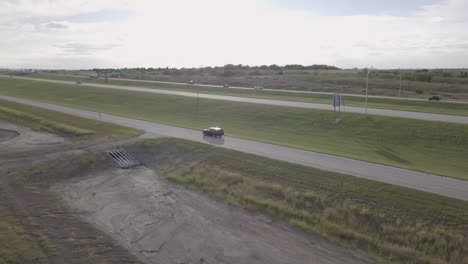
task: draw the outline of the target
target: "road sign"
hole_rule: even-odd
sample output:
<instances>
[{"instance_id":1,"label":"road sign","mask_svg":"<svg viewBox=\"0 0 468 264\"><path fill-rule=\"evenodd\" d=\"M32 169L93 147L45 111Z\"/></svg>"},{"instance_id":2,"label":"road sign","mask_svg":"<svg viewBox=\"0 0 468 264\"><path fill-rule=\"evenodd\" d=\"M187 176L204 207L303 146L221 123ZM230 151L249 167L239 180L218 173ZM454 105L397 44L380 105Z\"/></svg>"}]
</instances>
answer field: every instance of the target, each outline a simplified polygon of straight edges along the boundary
<instances>
[{"instance_id":1,"label":"road sign","mask_svg":"<svg viewBox=\"0 0 468 264\"><path fill-rule=\"evenodd\" d=\"M338 107L338 111L341 111L341 106L344 106L344 98L340 95L336 93L336 94L333 95L333 103L334 111L336 111L336 107Z\"/></svg>"}]
</instances>

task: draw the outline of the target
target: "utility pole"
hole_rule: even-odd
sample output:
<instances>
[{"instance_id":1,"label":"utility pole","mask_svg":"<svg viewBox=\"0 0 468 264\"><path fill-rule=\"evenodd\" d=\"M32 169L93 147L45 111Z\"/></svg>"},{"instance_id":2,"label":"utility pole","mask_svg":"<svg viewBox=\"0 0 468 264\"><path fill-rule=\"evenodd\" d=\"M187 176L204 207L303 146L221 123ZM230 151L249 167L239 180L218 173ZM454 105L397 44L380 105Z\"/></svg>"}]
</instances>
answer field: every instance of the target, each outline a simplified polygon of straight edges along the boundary
<instances>
[{"instance_id":1,"label":"utility pole","mask_svg":"<svg viewBox=\"0 0 468 264\"><path fill-rule=\"evenodd\" d=\"M366 90L365 105L365 112L367 115L367 111L368 95L368 89L369 77L372 67L368 69L367 77L366 82Z\"/></svg>"},{"instance_id":2,"label":"utility pole","mask_svg":"<svg viewBox=\"0 0 468 264\"><path fill-rule=\"evenodd\" d=\"M402 83L402 73L400 69L400 80L399 93L399 97L401 97Z\"/></svg>"},{"instance_id":3,"label":"utility pole","mask_svg":"<svg viewBox=\"0 0 468 264\"><path fill-rule=\"evenodd\" d=\"M197 95L196 108L196 119L195 117L196 122L198 122L198 118L199 102L199 88L198 86L196 87L197 91Z\"/></svg>"}]
</instances>

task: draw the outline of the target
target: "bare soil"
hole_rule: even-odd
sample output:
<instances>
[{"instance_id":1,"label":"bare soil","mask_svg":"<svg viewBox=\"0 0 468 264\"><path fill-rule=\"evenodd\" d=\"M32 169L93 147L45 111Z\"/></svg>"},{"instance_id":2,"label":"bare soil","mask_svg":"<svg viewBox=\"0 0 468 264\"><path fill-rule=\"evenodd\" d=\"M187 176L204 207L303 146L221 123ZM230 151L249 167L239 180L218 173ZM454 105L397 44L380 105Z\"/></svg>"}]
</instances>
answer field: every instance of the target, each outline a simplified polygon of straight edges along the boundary
<instances>
[{"instance_id":1,"label":"bare soil","mask_svg":"<svg viewBox=\"0 0 468 264\"><path fill-rule=\"evenodd\" d=\"M19 135L19 133L15 131L11 130L0 129L0 142L8 140L15 137Z\"/></svg>"},{"instance_id":2,"label":"bare soil","mask_svg":"<svg viewBox=\"0 0 468 264\"><path fill-rule=\"evenodd\" d=\"M318 237L308 235L291 227L285 223L264 215L229 206L204 194L167 181L164 175L159 175L150 169L142 166L127 170L121 169L102 152L106 149L114 148L121 144L135 144L135 139L118 142L106 142L84 146L67 145L67 139L53 134L35 131L4 122L0 122L1 135L4 140L0 142L0 192L2 203L8 205L7 213L14 216L17 221L31 236L45 257L31 261L11 263L244 263L374 263L364 255L333 245ZM144 134L142 138L159 136Z\"/></svg>"},{"instance_id":3,"label":"bare soil","mask_svg":"<svg viewBox=\"0 0 468 264\"><path fill-rule=\"evenodd\" d=\"M15 234L15 227L26 231L26 237L17 239L28 252L15 250L9 247L0 249L0 263L24 264L33 263L55 263L59 264L68 263L86 264L91 263L141 263L136 257L104 233L80 218L67 208L59 197L48 189L51 183L63 178L76 176L81 169L82 163L78 157L86 154L86 150L70 150L65 144L66 140L62 137L48 133L34 131L13 124L0 121L0 134L3 139L0 143L0 216L3 224L2 228L10 228L6 226L12 218L14 225L8 234ZM0 244L6 241L0 238ZM39 247L39 252L32 250ZM17 232L17 236L24 236Z\"/></svg>"},{"instance_id":4,"label":"bare soil","mask_svg":"<svg viewBox=\"0 0 468 264\"><path fill-rule=\"evenodd\" d=\"M43 150L48 148L48 146L54 146L58 147L66 145L66 138L53 134L45 132L34 131L28 128L19 126L11 123L0 120L0 151L0 160L6 158L26 156L32 151Z\"/></svg>"},{"instance_id":5,"label":"bare soil","mask_svg":"<svg viewBox=\"0 0 468 264\"><path fill-rule=\"evenodd\" d=\"M137 167L129 170L112 169L90 174L83 178L75 178L57 185L54 189L60 192L70 206L78 211L88 221L108 233L133 252L149 263L269 263L371 263L371 261L362 256L331 244L319 238L304 234L290 227L284 223L260 214L253 213L227 205L208 197L204 194L167 181L164 177L145 167Z\"/></svg>"}]
</instances>

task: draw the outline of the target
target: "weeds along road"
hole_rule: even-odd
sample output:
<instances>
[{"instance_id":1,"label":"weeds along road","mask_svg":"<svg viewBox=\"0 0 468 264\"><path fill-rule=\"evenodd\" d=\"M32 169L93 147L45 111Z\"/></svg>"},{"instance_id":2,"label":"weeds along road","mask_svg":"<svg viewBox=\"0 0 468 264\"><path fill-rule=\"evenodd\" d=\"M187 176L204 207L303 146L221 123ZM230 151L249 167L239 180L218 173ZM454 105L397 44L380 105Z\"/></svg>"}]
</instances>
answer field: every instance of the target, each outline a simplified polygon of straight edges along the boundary
<instances>
[{"instance_id":1,"label":"weeds along road","mask_svg":"<svg viewBox=\"0 0 468 264\"><path fill-rule=\"evenodd\" d=\"M302 108L328 110L333 110L333 105L313 103L278 100L253 98L233 96L218 95L201 93L176 91L167 90L161 89L147 88L105 84L85 83L85 86L102 88L126 90L131 91L155 93L174 95L193 97L197 97L209 99L230 101L260 104L280 106ZM468 116L462 116L416 112L382 109L368 108L368 114L374 115L405 118L433 121L449 122L453 123L468 124ZM34 78L22 77L12 77L19 79L31 80L47 82L65 84L71 84L76 85L76 82ZM341 109L345 112L365 114L365 109L361 107L346 106ZM4 75L0 75L2 77L9 77Z\"/></svg>"},{"instance_id":2,"label":"weeds along road","mask_svg":"<svg viewBox=\"0 0 468 264\"><path fill-rule=\"evenodd\" d=\"M388 166L340 157L308 151L248 140L230 137L218 138L203 137L201 131L183 128L129 118L112 115L52 104L7 96L0 96L0 99L3 99L56 111L78 116L93 119L100 119L103 121L134 128L142 130L148 133L147 136L151 137L151 133L156 137L161 135L186 139L235 150L267 157L321 169L355 176L405 187L429 192L450 197L468 201L468 181L461 180L419 172Z\"/></svg>"}]
</instances>

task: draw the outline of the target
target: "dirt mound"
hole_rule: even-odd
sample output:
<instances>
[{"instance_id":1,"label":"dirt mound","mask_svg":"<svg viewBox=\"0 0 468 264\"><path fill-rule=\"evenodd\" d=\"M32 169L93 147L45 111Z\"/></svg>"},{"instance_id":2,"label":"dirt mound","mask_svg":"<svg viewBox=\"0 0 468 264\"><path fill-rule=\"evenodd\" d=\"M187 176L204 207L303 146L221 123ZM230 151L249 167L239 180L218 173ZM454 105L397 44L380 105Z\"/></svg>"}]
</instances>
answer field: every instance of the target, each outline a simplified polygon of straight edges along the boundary
<instances>
[{"instance_id":1,"label":"dirt mound","mask_svg":"<svg viewBox=\"0 0 468 264\"><path fill-rule=\"evenodd\" d=\"M0 142L2 142L13 138L19 135L20 134L16 131L12 130L0 129Z\"/></svg>"}]
</instances>

